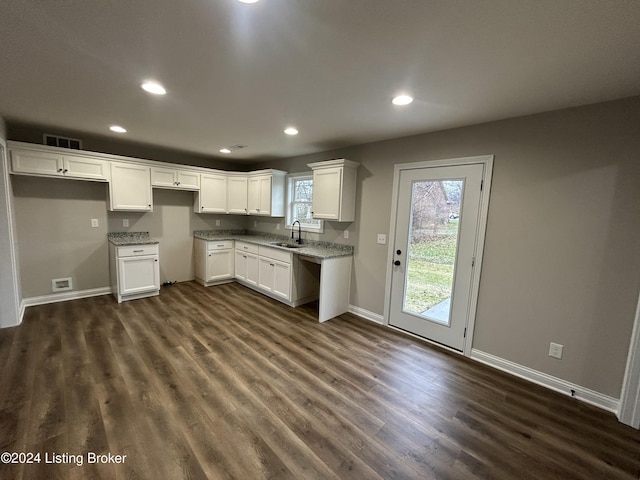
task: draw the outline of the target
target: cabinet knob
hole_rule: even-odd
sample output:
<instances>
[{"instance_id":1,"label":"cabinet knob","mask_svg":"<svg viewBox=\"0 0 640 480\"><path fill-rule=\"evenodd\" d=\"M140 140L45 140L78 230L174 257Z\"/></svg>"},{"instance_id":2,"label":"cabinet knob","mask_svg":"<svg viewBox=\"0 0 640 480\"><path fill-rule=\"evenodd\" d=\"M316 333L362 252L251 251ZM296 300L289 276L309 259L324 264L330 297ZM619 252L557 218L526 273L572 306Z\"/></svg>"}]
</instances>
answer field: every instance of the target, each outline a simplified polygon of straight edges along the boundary
<instances>
[{"instance_id":1,"label":"cabinet knob","mask_svg":"<svg viewBox=\"0 0 640 480\"><path fill-rule=\"evenodd\" d=\"M63 170L64 169L60 168L56 171L61 172L63 172Z\"/></svg>"}]
</instances>

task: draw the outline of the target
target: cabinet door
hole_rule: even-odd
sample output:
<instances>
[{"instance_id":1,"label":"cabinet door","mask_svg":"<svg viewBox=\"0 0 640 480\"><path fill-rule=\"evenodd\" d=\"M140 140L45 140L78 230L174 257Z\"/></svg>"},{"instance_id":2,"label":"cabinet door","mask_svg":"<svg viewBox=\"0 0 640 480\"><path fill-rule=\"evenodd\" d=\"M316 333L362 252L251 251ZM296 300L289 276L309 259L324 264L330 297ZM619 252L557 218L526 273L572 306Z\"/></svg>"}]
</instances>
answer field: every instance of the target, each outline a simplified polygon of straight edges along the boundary
<instances>
[{"instance_id":1,"label":"cabinet door","mask_svg":"<svg viewBox=\"0 0 640 480\"><path fill-rule=\"evenodd\" d=\"M151 170L151 182L153 186L157 187L174 188L176 185L176 178L174 169L152 167Z\"/></svg>"},{"instance_id":2,"label":"cabinet door","mask_svg":"<svg viewBox=\"0 0 640 480\"><path fill-rule=\"evenodd\" d=\"M200 201L199 210L200 213L227 213L227 177L223 175L216 175L202 174L201 178L200 193L199 197Z\"/></svg>"},{"instance_id":3,"label":"cabinet door","mask_svg":"<svg viewBox=\"0 0 640 480\"><path fill-rule=\"evenodd\" d=\"M259 265L258 256L253 254L245 254L247 257L247 273L245 281L250 284L257 285L259 278Z\"/></svg>"},{"instance_id":4,"label":"cabinet door","mask_svg":"<svg viewBox=\"0 0 640 480\"><path fill-rule=\"evenodd\" d=\"M248 180L248 195L247 206L249 214L260 214L261 200L261 177L250 177Z\"/></svg>"},{"instance_id":5,"label":"cabinet door","mask_svg":"<svg viewBox=\"0 0 640 480\"><path fill-rule=\"evenodd\" d=\"M232 278L234 271L234 251L231 249L224 250L210 251L207 254L207 281L214 281Z\"/></svg>"},{"instance_id":6,"label":"cabinet door","mask_svg":"<svg viewBox=\"0 0 640 480\"><path fill-rule=\"evenodd\" d=\"M228 202L227 207L228 213L237 214L247 214L247 206L248 186L247 177L233 176L228 176Z\"/></svg>"},{"instance_id":7,"label":"cabinet door","mask_svg":"<svg viewBox=\"0 0 640 480\"><path fill-rule=\"evenodd\" d=\"M54 153L47 153L38 151L20 150L11 150L12 167L12 171L16 173L21 173L37 175L58 176L63 176L63 159L62 155Z\"/></svg>"},{"instance_id":8,"label":"cabinet door","mask_svg":"<svg viewBox=\"0 0 640 480\"><path fill-rule=\"evenodd\" d=\"M275 269L275 261L264 257L260 257L259 262L259 279L258 286L263 289L267 291L272 292L274 287Z\"/></svg>"},{"instance_id":9,"label":"cabinet door","mask_svg":"<svg viewBox=\"0 0 640 480\"><path fill-rule=\"evenodd\" d=\"M313 217L321 219L338 219L340 215L340 200L342 176L342 167L336 167L332 168L325 168L313 171Z\"/></svg>"},{"instance_id":10,"label":"cabinet door","mask_svg":"<svg viewBox=\"0 0 640 480\"><path fill-rule=\"evenodd\" d=\"M150 177L150 167L141 165L120 163L111 162L110 203L111 210L136 211L152 211L152 195Z\"/></svg>"},{"instance_id":11,"label":"cabinet door","mask_svg":"<svg viewBox=\"0 0 640 480\"><path fill-rule=\"evenodd\" d=\"M247 276L247 254L241 251L235 251L235 277L241 280L246 280Z\"/></svg>"},{"instance_id":12,"label":"cabinet door","mask_svg":"<svg viewBox=\"0 0 640 480\"><path fill-rule=\"evenodd\" d=\"M258 213L262 215L271 215L272 189L272 176L265 176L263 177L259 177L259 183L260 187L259 196L259 206Z\"/></svg>"},{"instance_id":13,"label":"cabinet door","mask_svg":"<svg viewBox=\"0 0 640 480\"><path fill-rule=\"evenodd\" d=\"M272 294L273 293L290 301L291 298L291 265L286 263L275 261L274 264L274 277Z\"/></svg>"},{"instance_id":14,"label":"cabinet door","mask_svg":"<svg viewBox=\"0 0 640 480\"><path fill-rule=\"evenodd\" d=\"M64 155L64 168L63 172L66 177L80 178L105 181L109 179L109 163L102 160L78 156L72 156Z\"/></svg>"},{"instance_id":15,"label":"cabinet door","mask_svg":"<svg viewBox=\"0 0 640 480\"><path fill-rule=\"evenodd\" d=\"M196 191L200 189L200 174L196 172L182 171L177 171L176 177L177 183L178 188L186 190L192 190Z\"/></svg>"},{"instance_id":16,"label":"cabinet door","mask_svg":"<svg viewBox=\"0 0 640 480\"><path fill-rule=\"evenodd\" d=\"M142 293L159 290L160 285L158 256L153 256L136 256L121 258L118 259L119 277L119 291L120 295L128 295Z\"/></svg>"}]
</instances>

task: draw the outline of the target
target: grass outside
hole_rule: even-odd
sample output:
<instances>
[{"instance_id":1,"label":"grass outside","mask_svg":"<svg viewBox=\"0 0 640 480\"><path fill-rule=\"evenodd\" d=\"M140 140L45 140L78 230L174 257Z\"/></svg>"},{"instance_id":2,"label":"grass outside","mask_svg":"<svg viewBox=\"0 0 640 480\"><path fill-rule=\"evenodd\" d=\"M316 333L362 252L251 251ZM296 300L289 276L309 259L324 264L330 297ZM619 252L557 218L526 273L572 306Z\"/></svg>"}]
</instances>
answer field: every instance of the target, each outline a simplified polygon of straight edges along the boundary
<instances>
[{"instance_id":1,"label":"grass outside","mask_svg":"<svg viewBox=\"0 0 640 480\"><path fill-rule=\"evenodd\" d=\"M413 243L410 247L409 252L406 295L404 309L414 313L421 313L436 305L451 296L451 288L453 279L458 227L458 220L452 220L442 228L438 234Z\"/></svg>"}]
</instances>

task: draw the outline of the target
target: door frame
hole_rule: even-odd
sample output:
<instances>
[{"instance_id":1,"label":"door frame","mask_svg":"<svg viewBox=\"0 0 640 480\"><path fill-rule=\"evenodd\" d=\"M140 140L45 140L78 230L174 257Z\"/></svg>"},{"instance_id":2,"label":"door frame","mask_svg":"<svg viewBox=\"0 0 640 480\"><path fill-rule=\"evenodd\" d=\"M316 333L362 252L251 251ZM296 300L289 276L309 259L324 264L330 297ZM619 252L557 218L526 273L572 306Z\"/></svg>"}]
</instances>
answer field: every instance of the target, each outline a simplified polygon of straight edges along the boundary
<instances>
[{"instance_id":1,"label":"door frame","mask_svg":"<svg viewBox=\"0 0 640 480\"><path fill-rule=\"evenodd\" d=\"M477 156L435 160L411 163L395 164L394 169L393 188L391 208L385 289L384 314L383 324L390 327L395 328L390 324L391 308L391 300L392 264L394 256L394 241L396 233L397 212L400 180L400 173L405 170L409 170L438 167L462 166L472 164L482 164L484 168L482 178L483 186L481 192L478 226L476 232L475 265L472 276L468 315L467 330L463 346L463 355L469 357L471 353L482 264L492 176L494 155ZM453 352L461 353L455 350L425 338L419 337L424 340L447 349Z\"/></svg>"},{"instance_id":2,"label":"door frame","mask_svg":"<svg viewBox=\"0 0 640 480\"><path fill-rule=\"evenodd\" d=\"M628 357L619 406L617 414L619 421L640 430L640 294L639 296L634 324L630 342Z\"/></svg>"}]
</instances>

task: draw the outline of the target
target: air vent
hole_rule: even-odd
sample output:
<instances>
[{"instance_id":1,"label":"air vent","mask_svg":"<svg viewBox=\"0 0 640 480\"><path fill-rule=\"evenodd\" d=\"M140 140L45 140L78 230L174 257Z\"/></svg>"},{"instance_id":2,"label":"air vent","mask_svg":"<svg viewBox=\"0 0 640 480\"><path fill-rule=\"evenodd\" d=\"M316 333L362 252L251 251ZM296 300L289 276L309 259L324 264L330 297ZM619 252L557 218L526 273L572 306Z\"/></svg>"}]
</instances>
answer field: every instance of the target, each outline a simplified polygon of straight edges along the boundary
<instances>
[{"instance_id":1,"label":"air vent","mask_svg":"<svg viewBox=\"0 0 640 480\"><path fill-rule=\"evenodd\" d=\"M247 145L240 144L236 144L229 147L227 147L231 150L242 149L247 148Z\"/></svg>"},{"instance_id":2,"label":"air vent","mask_svg":"<svg viewBox=\"0 0 640 480\"><path fill-rule=\"evenodd\" d=\"M82 144L81 140L72 138L64 137L48 134L43 134L43 143L49 146L66 148L75 149L82 149Z\"/></svg>"},{"instance_id":3,"label":"air vent","mask_svg":"<svg viewBox=\"0 0 640 480\"><path fill-rule=\"evenodd\" d=\"M52 279L52 291L55 292L73 290L72 280L71 276L64 278Z\"/></svg>"}]
</instances>

